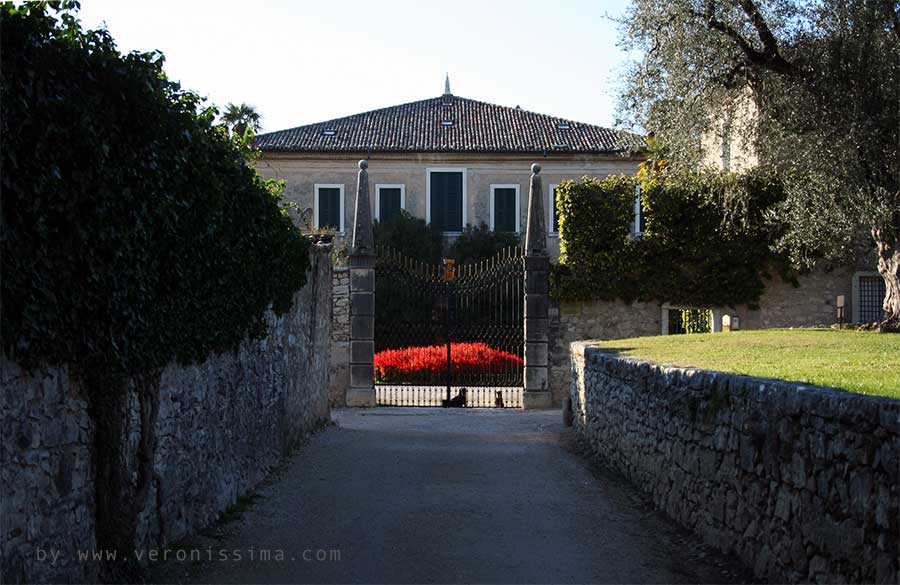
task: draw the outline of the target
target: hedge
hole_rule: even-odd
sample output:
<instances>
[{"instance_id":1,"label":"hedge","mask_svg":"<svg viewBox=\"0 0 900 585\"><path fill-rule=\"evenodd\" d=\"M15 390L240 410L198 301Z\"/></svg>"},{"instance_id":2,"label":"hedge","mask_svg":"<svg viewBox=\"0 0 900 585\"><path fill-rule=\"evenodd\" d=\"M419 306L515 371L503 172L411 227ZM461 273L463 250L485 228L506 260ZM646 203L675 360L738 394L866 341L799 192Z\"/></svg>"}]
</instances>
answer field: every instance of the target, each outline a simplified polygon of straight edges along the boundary
<instances>
[{"instance_id":1,"label":"hedge","mask_svg":"<svg viewBox=\"0 0 900 585\"><path fill-rule=\"evenodd\" d=\"M3 351L31 365L68 363L90 370L130 373L158 368L175 359L186 362L235 347L242 338L264 333L263 315L269 306L280 312L290 307L293 292L305 283L308 245L281 206L279 186L262 180L245 161L240 150L214 122L215 110L202 107L201 98L165 78L161 53L120 55L107 31L83 31L69 11L55 17L44 3L29 3L18 9L4 2L2 9L2 157Z\"/></svg>"},{"instance_id":2,"label":"hedge","mask_svg":"<svg viewBox=\"0 0 900 585\"><path fill-rule=\"evenodd\" d=\"M567 181L558 186L557 208L560 219L560 263L553 272L553 295L564 300L650 300L697 307L747 305L756 306L772 270L788 277L786 260L770 250L783 227L765 213L784 197L781 184L764 171L755 170L740 174L704 170L677 173L657 173L643 181L623 175L599 179L583 178L581 182ZM640 185L645 229L643 236L634 238L631 229L636 192Z\"/></svg>"}]
</instances>

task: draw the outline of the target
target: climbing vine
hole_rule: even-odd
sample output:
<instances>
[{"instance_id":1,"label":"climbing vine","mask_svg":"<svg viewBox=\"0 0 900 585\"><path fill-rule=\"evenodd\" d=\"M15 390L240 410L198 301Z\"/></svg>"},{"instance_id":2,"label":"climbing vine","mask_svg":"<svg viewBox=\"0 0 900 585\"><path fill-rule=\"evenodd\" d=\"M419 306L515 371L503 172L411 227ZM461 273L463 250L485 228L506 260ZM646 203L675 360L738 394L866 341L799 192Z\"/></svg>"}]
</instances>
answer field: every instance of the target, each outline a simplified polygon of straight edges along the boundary
<instances>
[{"instance_id":1,"label":"climbing vine","mask_svg":"<svg viewBox=\"0 0 900 585\"><path fill-rule=\"evenodd\" d=\"M661 161L653 161L634 177L622 175L601 179L584 178L581 182L567 181L559 185L557 203L560 220L560 263L553 272L553 294L564 300L594 299L655 300L686 306L702 307L747 304L755 307L773 270L788 277L786 260L770 250L784 227L766 217L766 212L784 198L781 184L764 171L754 170L741 174L713 171L669 172ZM635 201L639 191L643 228L642 236L634 236Z\"/></svg>"}]
</instances>

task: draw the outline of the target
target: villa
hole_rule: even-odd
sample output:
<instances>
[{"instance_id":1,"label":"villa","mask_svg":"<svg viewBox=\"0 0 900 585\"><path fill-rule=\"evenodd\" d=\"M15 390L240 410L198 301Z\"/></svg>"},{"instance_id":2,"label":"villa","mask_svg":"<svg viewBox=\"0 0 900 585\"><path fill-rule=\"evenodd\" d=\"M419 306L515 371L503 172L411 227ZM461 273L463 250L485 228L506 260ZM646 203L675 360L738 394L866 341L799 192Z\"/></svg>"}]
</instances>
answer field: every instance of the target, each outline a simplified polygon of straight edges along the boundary
<instances>
[{"instance_id":1,"label":"villa","mask_svg":"<svg viewBox=\"0 0 900 585\"><path fill-rule=\"evenodd\" d=\"M635 135L580 122L456 96L451 93L448 78L441 96L257 136L257 144L264 155L257 164L261 176L286 180L286 198L311 211L313 228L331 227L339 237L346 235L353 218L352 194L356 184L357 161L367 159L374 219L383 220L402 210L440 226L447 238L454 238L468 225L487 224L492 230L522 233L525 229L527 190L531 163L540 162L545 188L549 249L554 260L558 255L557 224L551 199L556 185L566 179L636 172L644 139Z\"/></svg>"}]
</instances>

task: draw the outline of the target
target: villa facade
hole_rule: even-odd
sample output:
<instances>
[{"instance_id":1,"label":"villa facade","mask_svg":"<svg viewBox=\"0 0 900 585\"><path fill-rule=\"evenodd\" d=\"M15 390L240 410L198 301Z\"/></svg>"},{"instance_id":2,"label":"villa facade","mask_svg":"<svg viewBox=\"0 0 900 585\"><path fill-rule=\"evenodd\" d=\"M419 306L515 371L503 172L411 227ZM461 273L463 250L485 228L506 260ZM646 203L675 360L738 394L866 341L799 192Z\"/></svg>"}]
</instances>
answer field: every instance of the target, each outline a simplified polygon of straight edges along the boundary
<instances>
[{"instance_id":1,"label":"villa facade","mask_svg":"<svg viewBox=\"0 0 900 585\"><path fill-rule=\"evenodd\" d=\"M526 224L528 188L531 163L542 164L549 246L553 260L559 255L553 199L556 185L564 180L636 172L643 140L637 136L588 124L451 95L448 85L442 96L257 136L257 143L264 156L256 163L261 176L286 180L285 196L309 212L312 229L330 229L340 238L348 236L352 222L358 160L367 158L372 218L382 221L402 210L439 226L448 240L458 235L468 225L486 224L492 230L523 234Z\"/></svg>"}]
</instances>

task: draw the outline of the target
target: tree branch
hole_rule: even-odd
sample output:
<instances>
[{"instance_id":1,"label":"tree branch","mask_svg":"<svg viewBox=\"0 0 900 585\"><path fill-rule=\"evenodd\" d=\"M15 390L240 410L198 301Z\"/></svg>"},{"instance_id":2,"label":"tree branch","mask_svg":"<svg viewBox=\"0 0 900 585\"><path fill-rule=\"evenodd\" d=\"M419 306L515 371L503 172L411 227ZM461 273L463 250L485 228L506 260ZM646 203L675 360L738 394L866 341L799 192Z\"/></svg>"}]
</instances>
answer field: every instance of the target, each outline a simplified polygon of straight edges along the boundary
<instances>
[{"instance_id":1,"label":"tree branch","mask_svg":"<svg viewBox=\"0 0 900 585\"><path fill-rule=\"evenodd\" d=\"M759 36L763 47L762 51L758 50L734 28L722 21L716 18L714 0L709 0L706 4L706 9L704 14L689 8L689 14L705 23L707 27L723 34L733 41L744 55L747 65L788 76L803 75L799 68L785 59L780 53L777 42L764 18L752 0L739 0L741 7Z\"/></svg>"},{"instance_id":2,"label":"tree branch","mask_svg":"<svg viewBox=\"0 0 900 585\"><path fill-rule=\"evenodd\" d=\"M891 24L895 35L900 41L900 17L896 9L896 0L882 0L882 6L888 20Z\"/></svg>"}]
</instances>

